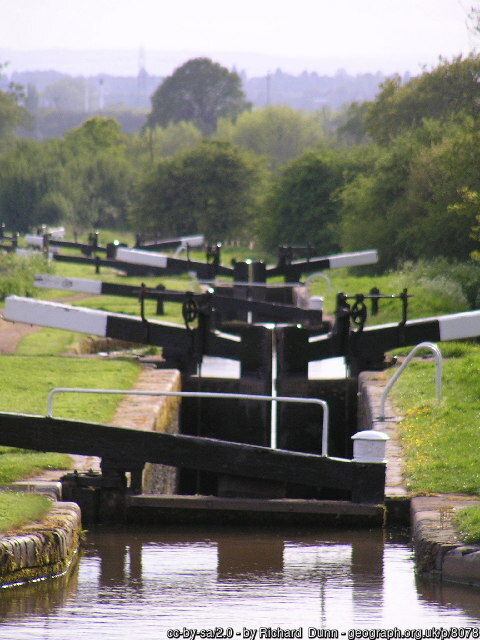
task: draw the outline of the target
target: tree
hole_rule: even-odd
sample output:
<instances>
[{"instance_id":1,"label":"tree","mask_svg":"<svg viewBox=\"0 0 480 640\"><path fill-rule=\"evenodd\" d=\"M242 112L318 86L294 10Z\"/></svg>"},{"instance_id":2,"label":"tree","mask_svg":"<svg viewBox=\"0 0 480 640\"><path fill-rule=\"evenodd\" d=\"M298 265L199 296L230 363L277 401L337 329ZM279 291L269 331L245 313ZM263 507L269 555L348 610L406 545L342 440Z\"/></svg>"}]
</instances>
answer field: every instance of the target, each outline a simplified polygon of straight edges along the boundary
<instances>
[{"instance_id":1,"label":"tree","mask_svg":"<svg viewBox=\"0 0 480 640\"><path fill-rule=\"evenodd\" d=\"M144 175L135 191L131 209L133 222L139 228L162 232L166 235L179 235L195 233L202 233L211 241L222 241L230 238L251 237L252 231L250 225L256 201L257 189L261 179L261 171L259 163L245 152L229 143L214 141L204 141L195 148L171 158L162 160L150 171Z\"/></svg>"},{"instance_id":2,"label":"tree","mask_svg":"<svg viewBox=\"0 0 480 640\"><path fill-rule=\"evenodd\" d=\"M469 30L473 35L478 36L480 33L480 5L473 5L470 7L470 11L467 17L467 22Z\"/></svg>"},{"instance_id":3,"label":"tree","mask_svg":"<svg viewBox=\"0 0 480 640\"><path fill-rule=\"evenodd\" d=\"M467 188L464 188L459 191L460 201L451 207L451 211L452 211L461 216L468 216L469 220L473 216L475 222L472 228L471 238L474 240L477 246L471 253L471 258L476 261L480 261L480 252L477 247L480 242L480 191L474 191Z\"/></svg>"},{"instance_id":4,"label":"tree","mask_svg":"<svg viewBox=\"0 0 480 640\"><path fill-rule=\"evenodd\" d=\"M480 174L478 170L480 159L480 134L476 124L468 118L464 123L446 126L442 140L426 147L413 158L406 186L406 207L418 211L417 221L404 236L411 244L417 257L432 259L440 255L449 259L468 260L471 253L476 247L472 234L478 212L469 200L468 194L480 190Z\"/></svg>"},{"instance_id":5,"label":"tree","mask_svg":"<svg viewBox=\"0 0 480 640\"><path fill-rule=\"evenodd\" d=\"M86 226L117 227L126 223L127 209L134 178L134 171L126 157L126 138L122 132L119 123L114 118L98 117L88 118L81 126L69 131L65 137L65 150L68 155L66 165L69 172L72 186L71 196L74 206L75 223Z\"/></svg>"},{"instance_id":6,"label":"tree","mask_svg":"<svg viewBox=\"0 0 480 640\"><path fill-rule=\"evenodd\" d=\"M236 73L230 72L225 68L207 58L197 58L189 61L175 70L173 74L165 79L152 96L152 110L147 119L147 127L151 128L157 125L165 127L170 123L176 123L182 121L191 121L206 135L211 135L215 130L218 117L225 117L233 119L250 106L245 100L241 85L241 77Z\"/></svg>"},{"instance_id":7,"label":"tree","mask_svg":"<svg viewBox=\"0 0 480 640\"><path fill-rule=\"evenodd\" d=\"M480 190L480 175L478 171L480 160L480 133L474 120L468 117L464 122L445 123L424 120L422 127L410 130L392 140L388 148L378 147L377 156L369 170L362 172L341 190L339 197L342 204L341 243L343 251L378 248L380 258L376 270L382 270L395 267L405 260L433 259L440 256L453 260L468 260L476 245L472 235L476 219L475 201L469 203L465 194Z\"/></svg>"},{"instance_id":8,"label":"tree","mask_svg":"<svg viewBox=\"0 0 480 640\"><path fill-rule=\"evenodd\" d=\"M199 129L191 122L182 121L176 124L171 123L166 127L157 126L152 129L148 128L140 133L129 136L129 154L141 161L148 161L153 162L154 159L170 157L174 156L178 153L191 149L201 142L203 136Z\"/></svg>"},{"instance_id":9,"label":"tree","mask_svg":"<svg viewBox=\"0 0 480 640\"><path fill-rule=\"evenodd\" d=\"M220 120L216 135L221 139L228 139L233 143L243 147L257 154L268 157L274 169L278 166L325 141L325 131L317 115L304 113L287 106L271 106L248 112L244 111L233 125Z\"/></svg>"},{"instance_id":10,"label":"tree","mask_svg":"<svg viewBox=\"0 0 480 640\"><path fill-rule=\"evenodd\" d=\"M67 173L61 160L58 141L51 141L47 144L30 141L18 141L16 146L4 154L0 160L0 216L10 229L21 232L28 231L32 226L45 223L55 224L60 221L56 216L60 213L58 208L48 207L49 194L63 192L65 189ZM41 219L44 214L48 214L48 219Z\"/></svg>"},{"instance_id":11,"label":"tree","mask_svg":"<svg viewBox=\"0 0 480 640\"><path fill-rule=\"evenodd\" d=\"M433 70L422 74L403 85L399 76L387 79L381 86L381 90L375 101L370 103L365 115L368 135L381 144L388 144L395 137L408 129L420 126L424 118L437 119L446 121L454 117L462 118L467 114L477 119L480 115L479 91L480 69L480 56L473 54L464 59L460 56L449 62L444 60Z\"/></svg>"},{"instance_id":12,"label":"tree","mask_svg":"<svg viewBox=\"0 0 480 640\"><path fill-rule=\"evenodd\" d=\"M161 232L165 237L189 235L193 234L197 231L196 222L182 188L182 164L178 157L159 160L154 167L147 170L143 173L135 186L132 201L130 207L130 220L135 231L142 231Z\"/></svg>"},{"instance_id":13,"label":"tree","mask_svg":"<svg viewBox=\"0 0 480 640\"><path fill-rule=\"evenodd\" d=\"M44 142L20 141L0 158L0 219L13 229L22 232L40 224L72 223L76 225L118 227L127 223L126 213L134 178L134 168L126 158L123 137L116 121L104 118L92 118L66 136L66 140L52 139Z\"/></svg>"},{"instance_id":14,"label":"tree","mask_svg":"<svg viewBox=\"0 0 480 640\"><path fill-rule=\"evenodd\" d=\"M23 95L23 88L10 82L8 91L0 91L0 151L10 145L14 138L13 133L16 128L27 122L28 118L26 110L18 104ZM0 63L0 79L2 76L2 70L5 65Z\"/></svg>"},{"instance_id":15,"label":"tree","mask_svg":"<svg viewBox=\"0 0 480 640\"><path fill-rule=\"evenodd\" d=\"M364 144L368 139L365 118L369 103L365 102L360 103L356 102L351 102L340 114L336 131L339 142L348 145L357 144L355 145Z\"/></svg>"},{"instance_id":16,"label":"tree","mask_svg":"<svg viewBox=\"0 0 480 640\"><path fill-rule=\"evenodd\" d=\"M480 56L472 54L466 59L456 58L451 62L443 61L433 70L425 73L403 85L399 77L388 78L374 103L368 103L365 115L367 131L379 144L377 156L370 168L365 167L339 194L342 203L341 242L343 250L378 248L380 257L377 269L393 268L405 260L431 259L441 256L451 260L467 260L476 247L471 233L476 223L475 203L467 200L465 194L478 192L480 188L479 158L480 134L478 125L480 113L479 91L480 69Z\"/></svg>"},{"instance_id":17,"label":"tree","mask_svg":"<svg viewBox=\"0 0 480 640\"><path fill-rule=\"evenodd\" d=\"M332 151L323 150L317 152L309 151L287 164L281 173L275 178L271 189L266 198L258 232L263 244L269 249L273 249L280 244L312 244L319 254L327 254L338 249L336 229L338 210L336 192L343 183L343 169L340 156Z\"/></svg>"},{"instance_id":18,"label":"tree","mask_svg":"<svg viewBox=\"0 0 480 640\"><path fill-rule=\"evenodd\" d=\"M18 106L13 96L7 93L0 91L0 150L12 142L14 129L21 125L24 120L24 113L22 108Z\"/></svg>"},{"instance_id":19,"label":"tree","mask_svg":"<svg viewBox=\"0 0 480 640\"><path fill-rule=\"evenodd\" d=\"M117 228L124 227L128 224L127 213L134 181L134 171L126 159L122 156L103 151L92 155L84 154L70 159L66 166L70 182L68 194L73 206L73 216L72 221L76 226Z\"/></svg>"},{"instance_id":20,"label":"tree","mask_svg":"<svg viewBox=\"0 0 480 640\"><path fill-rule=\"evenodd\" d=\"M123 149L126 139L122 132L119 124L116 119L96 116L86 119L80 126L73 129L66 134L65 139L67 144L77 151L88 153L93 153L108 150Z\"/></svg>"},{"instance_id":21,"label":"tree","mask_svg":"<svg viewBox=\"0 0 480 640\"><path fill-rule=\"evenodd\" d=\"M51 84L47 85L43 93L43 100L53 109L66 111L85 111L87 93L88 89L84 79L78 78L64 77Z\"/></svg>"},{"instance_id":22,"label":"tree","mask_svg":"<svg viewBox=\"0 0 480 640\"><path fill-rule=\"evenodd\" d=\"M389 150L378 149L372 160L371 166L354 177L339 192L340 212L339 238L342 251L352 251L377 249L379 253L379 263L367 270L381 272L387 268L395 267L397 262L414 257L408 242L405 247L399 237L403 230L410 228L414 214L404 207L406 185L413 154L412 148L418 148L410 138L398 140Z\"/></svg>"}]
</instances>

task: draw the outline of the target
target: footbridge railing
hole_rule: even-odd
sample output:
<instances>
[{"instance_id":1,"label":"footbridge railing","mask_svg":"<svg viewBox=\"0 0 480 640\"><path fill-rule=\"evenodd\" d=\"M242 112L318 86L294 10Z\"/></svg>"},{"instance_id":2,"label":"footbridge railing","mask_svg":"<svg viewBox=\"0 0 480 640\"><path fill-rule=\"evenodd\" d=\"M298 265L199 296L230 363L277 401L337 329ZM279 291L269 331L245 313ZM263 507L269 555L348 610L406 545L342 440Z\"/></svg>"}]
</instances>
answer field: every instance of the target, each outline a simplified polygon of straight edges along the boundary
<instances>
[{"instance_id":1,"label":"footbridge railing","mask_svg":"<svg viewBox=\"0 0 480 640\"><path fill-rule=\"evenodd\" d=\"M109 389L83 388L71 388L59 387L53 389L49 392L47 404L47 417L53 417L53 402L54 396L60 393L81 393L123 395L158 396L167 396L191 398L207 398L230 399L252 400L271 403L276 402L320 405L323 411L322 422L322 433L321 456L328 456L328 433L329 411L328 405L326 401L321 399L313 398L288 397L230 393L210 392L152 391ZM271 449L277 449L276 433L272 435Z\"/></svg>"}]
</instances>

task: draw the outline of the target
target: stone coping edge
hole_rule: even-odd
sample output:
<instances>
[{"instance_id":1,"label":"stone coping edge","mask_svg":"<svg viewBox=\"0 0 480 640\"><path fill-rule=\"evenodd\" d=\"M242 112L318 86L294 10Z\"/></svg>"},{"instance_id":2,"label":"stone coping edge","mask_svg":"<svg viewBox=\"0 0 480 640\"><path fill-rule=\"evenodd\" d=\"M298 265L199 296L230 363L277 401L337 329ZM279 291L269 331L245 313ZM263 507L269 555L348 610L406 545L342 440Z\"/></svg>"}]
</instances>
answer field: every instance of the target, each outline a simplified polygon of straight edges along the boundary
<instances>
[{"instance_id":1,"label":"stone coping edge","mask_svg":"<svg viewBox=\"0 0 480 640\"><path fill-rule=\"evenodd\" d=\"M81 524L81 513L77 503L55 502L41 522L33 522L20 527L15 533L2 535L0 539L0 588L8 587L59 576L65 573L78 556L78 550L82 533Z\"/></svg>"},{"instance_id":2,"label":"stone coping edge","mask_svg":"<svg viewBox=\"0 0 480 640\"><path fill-rule=\"evenodd\" d=\"M62 497L62 487L61 482L53 481L30 481L26 480L24 481L18 481L8 484L0 485L0 490L20 492L23 493L34 493L42 495L49 498L54 502L61 501Z\"/></svg>"},{"instance_id":3,"label":"stone coping edge","mask_svg":"<svg viewBox=\"0 0 480 640\"><path fill-rule=\"evenodd\" d=\"M480 505L480 499L468 496L446 495L439 494L434 496L420 496L411 498L411 517L412 535L418 573L437 581L453 582L476 586L480 586L480 546L463 544L459 539L452 521L455 514L458 510L468 506Z\"/></svg>"},{"instance_id":4,"label":"stone coping edge","mask_svg":"<svg viewBox=\"0 0 480 640\"><path fill-rule=\"evenodd\" d=\"M386 453L387 460L386 485L387 521L401 520L409 517L418 573L433 580L480 586L480 545L464 545L458 538L453 522L454 513L465 506L480 505L480 499L468 496L452 495L410 496L404 484L403 471L403 454L398 438L398 424L402 418L395 410L388 397L385 406L386 417L380 418L381 398L387 382L384 372L367 372L359 374L359 429L371 429L381 431L389 436Z\"/></svg>"}]
</instances>

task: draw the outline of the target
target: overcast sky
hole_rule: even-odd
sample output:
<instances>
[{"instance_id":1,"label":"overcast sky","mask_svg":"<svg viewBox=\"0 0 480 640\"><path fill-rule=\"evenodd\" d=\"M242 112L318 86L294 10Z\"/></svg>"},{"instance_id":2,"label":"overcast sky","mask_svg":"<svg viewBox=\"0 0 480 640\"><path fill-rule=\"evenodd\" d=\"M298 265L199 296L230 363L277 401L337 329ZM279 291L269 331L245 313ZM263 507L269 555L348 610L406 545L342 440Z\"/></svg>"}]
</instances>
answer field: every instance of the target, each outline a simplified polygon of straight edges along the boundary
<instances>
[{"instance_id":1,"label":"overcast sky","mask_svg":"<svg viewBox=\"0 0 480 640\"><path fill-rule=\"evenodd\" d=\"M278 67L293 72L303 68L320 72L341 66L348 71L418 72L422 65L433 66L441 55L449 59L461 53L468 54L478 43L469 32L466 25L469 8L477 0L289 0L111 0L0 0L0 61L8 52L9 70L23 70L25 58L14 52L54 49L87 50L98 52L83 59L85 69L70 69L75 73L98 72L112 72L121 59L108 61L99 51L110 49L130 51L130 61L123 57L124 75L136 73L142 48L147 71L153 74L170 72L177 64L176 56L171 56L171 70L155 67L162 64L154 52L190 52L196 55L234 54L226 57L240 70L245 68L250 74ZM69 57L57 56L56 68L64 72L66 64L73 64ZM249 53L267 55L254 71ZM36 68L44 68L51 60L39 55L35 59Z\"/></svg>"}]
</instances>

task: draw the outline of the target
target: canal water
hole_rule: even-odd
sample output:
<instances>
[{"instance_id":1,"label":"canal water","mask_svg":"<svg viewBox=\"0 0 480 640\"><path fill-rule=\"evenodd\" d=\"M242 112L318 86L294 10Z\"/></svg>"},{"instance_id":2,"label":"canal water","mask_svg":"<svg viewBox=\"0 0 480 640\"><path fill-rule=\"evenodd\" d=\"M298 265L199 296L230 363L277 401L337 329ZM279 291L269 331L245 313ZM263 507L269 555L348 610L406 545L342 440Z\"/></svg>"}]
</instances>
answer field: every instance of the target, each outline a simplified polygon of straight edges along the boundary
<instances>
[{"instance_id":1,"label":"canal water","mask_svg":"<svg viewBox=\"0 0 480 640\"><path fill-rule=\"evenodd\" d=\"M278 630L291 632L302 638L359 637L359 631L388 629L398 638L401 631L409 631L411 637L419 637L419 630L453 629L453 638L478 637L480 626L480 589L420 581L415 578L413 557L408 537L377 530L352 531L191 529L170 528L166 529L125 528L89 532L79 562L67 575L57 579L0 590L0 638L11 640L101 640L155 640L167 638L193 639L195 630L204 637L231 638L245 640L280 637Z\"/></svg>"}]
</instances>

